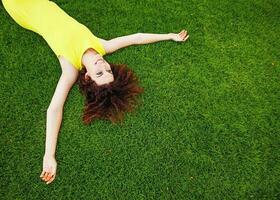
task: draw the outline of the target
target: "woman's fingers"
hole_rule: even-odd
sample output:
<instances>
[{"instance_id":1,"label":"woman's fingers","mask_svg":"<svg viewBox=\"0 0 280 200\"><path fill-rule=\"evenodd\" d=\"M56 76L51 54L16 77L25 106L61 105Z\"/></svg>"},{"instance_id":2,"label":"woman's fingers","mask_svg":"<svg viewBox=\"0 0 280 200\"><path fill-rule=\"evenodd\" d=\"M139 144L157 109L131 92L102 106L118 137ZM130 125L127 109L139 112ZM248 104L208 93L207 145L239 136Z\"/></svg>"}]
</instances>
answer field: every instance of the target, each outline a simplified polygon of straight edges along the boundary
<instances>
[{"instance_id":1,"label":"woman's fingers","mask_svg":"<svg viewBox=\"0 0 280 200\"><path fill-rule=\"evenodd\" d=\"M46 181L47 181L47 177L49 176L49 172L47 172L44 176L43 180Z\"/></svg>"},{"instance_id":2,"label":"woman's fingers","mask_svg":"<svg viewBox=\"0 0 280 200\"><path fill-rule=\"evenodd\" d=\"M187 39L188 33L186 30L182 30L179 34L179 36L183 42L184 41Z\"/></svg>"},{"instance_id":3,"label":"woman's fingers","mask_svg":"<svg viewBox=\"0 0 280 200\"><path fill-rule=\"evenodd\" d=\"M189 37L189 35L186 36L186 37L182 39L182 41L186 41Z\"/></svg>"},{"instance_id":4,"label":"woman's fingers","mask_svg":"<svg viewBox=\"0 0 280 200\"><path fill-rule=\"evenodd\" d=\"M48 181L52 178L53 174L49 174L46 179L45 181L47 182Z\"/></svg>"},{"instance_id":5,"label":"woman's fingers","mask_svg":"<svg viewBox=\"0 0 280 200\"><path fill-rule=\"evenodd\" d=\"M184 33L183 31L179 33L179 35L181 38Z\"/></svg>"},{"instance_id":6,"label":"woman's fingers","mask_svg":"<svg viewBox=\"0 0 280 200\"><path fill-rule=\"evenodd\" d=\"M48 184L52 182L53 181L55 177L55 173L54 173L43 171L40 176L43 181L44 181Z\"/></svg>"},{"instance_id":7,"label":"woman's fingers","mask_svg":"<svg viewBox=\"0 0 280 200\"><path fill-rule=\"evenodd\" d=\"M178 34L182 35L187 34L187 32L185 29L183 30Z\"/></svg>"},{"instance_id":8,"label":"woman's fingers","mask_svg":"<svg viewBox=\"0 0 280 200\"><path fill-rule=\"evenodd\" d=\"M48 180L47 184L51 183L55 178L55 174Z\"/></svg>"},{"instance_id":9,"label":"woman's fingers","mask_svg":"<svg viewBox=\"0 0 280 200\"><path fill-rule=\"evenodd\" d=\"M48 175L49 177L50 172L46 172L43 178L44 181L47 181L48 179Z\"/></svg>"},{"instance_id":10,"label":"woman's fingers","mask_svg":"<svg viewBox=\"0 0 280 200\"><path fill-rule=\"evenodd\" d=\"M42 180L45 180L43 181L47 180L47 178L49 174L49 172L45 171L43 171L40 176Z\"/></svg>"},{"instance_id":11,"label":"woman's fingers","mask_svg":"<svg viewBox=\"0 0 280 200\"><path fill-rule=\"evenodd\" d=\"M182 40L185 41L189 38L189 36L188 34L185 38L185 39Z\"/></svg>"},{"instance_id":12,"label":"woman's fingers","mask_svg":"<svg viewBox=\"0 0 280 200\"><path fill-rule=\"evenodd\" d=\"M43 170L40 176L42 179L43 175L44 177L45 171Z\"/></svg>"}]
</instances>

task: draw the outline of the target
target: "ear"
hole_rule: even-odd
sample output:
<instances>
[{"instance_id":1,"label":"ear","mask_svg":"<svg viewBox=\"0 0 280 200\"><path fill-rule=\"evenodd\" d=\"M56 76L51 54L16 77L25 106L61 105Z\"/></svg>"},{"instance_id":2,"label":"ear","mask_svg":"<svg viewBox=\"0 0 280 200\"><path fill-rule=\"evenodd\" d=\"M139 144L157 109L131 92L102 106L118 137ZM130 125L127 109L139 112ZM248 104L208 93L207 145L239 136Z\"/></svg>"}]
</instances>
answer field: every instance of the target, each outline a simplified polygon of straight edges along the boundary
<instances>
[{"instance_id":1,"label":"ear","mask_svg":"<svg viewBox=\"0 0 280 200\"><path fill-rule=\"evenodd\" d=\"M88 72L86 72L85 76L85 80L90 80L90 78L88 74Z\"/></svg>"}]
</instances>

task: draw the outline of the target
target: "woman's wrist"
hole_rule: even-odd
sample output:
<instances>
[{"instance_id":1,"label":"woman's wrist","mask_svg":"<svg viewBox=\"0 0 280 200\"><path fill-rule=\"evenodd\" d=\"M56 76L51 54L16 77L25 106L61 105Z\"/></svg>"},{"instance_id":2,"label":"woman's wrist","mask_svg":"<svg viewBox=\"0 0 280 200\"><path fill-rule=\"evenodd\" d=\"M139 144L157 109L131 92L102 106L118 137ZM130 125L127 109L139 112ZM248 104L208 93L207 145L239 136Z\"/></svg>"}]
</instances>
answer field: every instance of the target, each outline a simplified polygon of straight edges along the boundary
<instances>
[{"instance_id":1,"label":"woman's wrist","mask_svg":"<svg viewBox=\"0 0 280 200\"><path fill-rule=\"evenodd\" d=\"M169 33L169 36L170 40L174 40L174 37L176 37L176 34L174 33Z\"/></svg>"},{"instance_id":2,"label":"woman's wrist","mask_svg":"<svg viewBox=\"0 0 280 200\"><path fill-rule=\"evenodd\" d=\"M46 153L45 152L44 157L55 157L55 155L54 154L50 154Z\"/></svg>"}]
</instances>

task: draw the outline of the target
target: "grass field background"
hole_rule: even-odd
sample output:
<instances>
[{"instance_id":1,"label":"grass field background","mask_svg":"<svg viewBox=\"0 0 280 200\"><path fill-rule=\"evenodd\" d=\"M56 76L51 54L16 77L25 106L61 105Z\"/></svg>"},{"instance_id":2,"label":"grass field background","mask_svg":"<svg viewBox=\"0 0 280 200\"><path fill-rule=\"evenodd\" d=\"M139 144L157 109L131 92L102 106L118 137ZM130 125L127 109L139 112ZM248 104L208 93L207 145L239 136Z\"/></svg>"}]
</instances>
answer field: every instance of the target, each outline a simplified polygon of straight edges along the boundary
<instances>
[{"instance_id":1,"label":"grass field background","mask_svg":"<svg viewBox=\"0 0 280 200\"><path fill-rule=\"evenodd\" d=\"M107 0L93 1L89 0L77 1L57 0L56 3L70 15L88 27L96 36L107 39L138 32L147 33L159 33L178 32L186 28L191 36L186 44L169 41L125 48L105 57L107 61L115 63L126 63L136 73L145 92L140 96L141 102L134 113L126 115L123 125L113 125L108 121L97 121L88 126L83 125L81 119L84 98L79 93L77 85L72 88L65 105L62 125L57 144L56 159L58 164L56 180L47 186L39 177L42 167L45 144L46 112L61 72L58 60L42 37L21 27L13 21L0 3L0 46L1 86L0 95L1 115L0 138L1 154L0 199L118 199L122 200L147 199L280 199L280 68L279 64L280 52L279 38L280 32L280 1L274 0L220 1L216 0L208 1L161 1L157 0L129 1L121 0L111 1Z\"/></svg>"}]
</instances>

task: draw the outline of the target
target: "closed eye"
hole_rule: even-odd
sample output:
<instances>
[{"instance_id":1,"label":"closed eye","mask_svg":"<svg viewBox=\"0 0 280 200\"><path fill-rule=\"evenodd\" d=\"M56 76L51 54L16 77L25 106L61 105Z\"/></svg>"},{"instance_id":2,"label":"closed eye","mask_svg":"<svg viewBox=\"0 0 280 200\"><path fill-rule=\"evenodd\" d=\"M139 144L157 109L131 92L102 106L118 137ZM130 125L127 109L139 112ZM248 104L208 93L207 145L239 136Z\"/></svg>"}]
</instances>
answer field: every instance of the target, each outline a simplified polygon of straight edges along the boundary
<instances>
[{"instance_id":1,"label":"closed eye","mask_svg":"<svg viewBox=\"0 0 280 200\"><path fill-rule=\"evenodd\" d=\"M103 73L102 72L98 72L97 74L96 72L96 75L100 75L100 77Z\"/></svg>"},{"instance_id":2,"label":"closed eye","mask_svg":"<svg viewBox=\"0 0 280 200\"><path fill-rule=\"evenodd\" d=\"M102 72L98 72L97 74L96 72L97 77L99 77L103 75L103 73ZM112 74L113 74L111 70L105 70L108 72Z\"/></svg>"}]
</instances>

